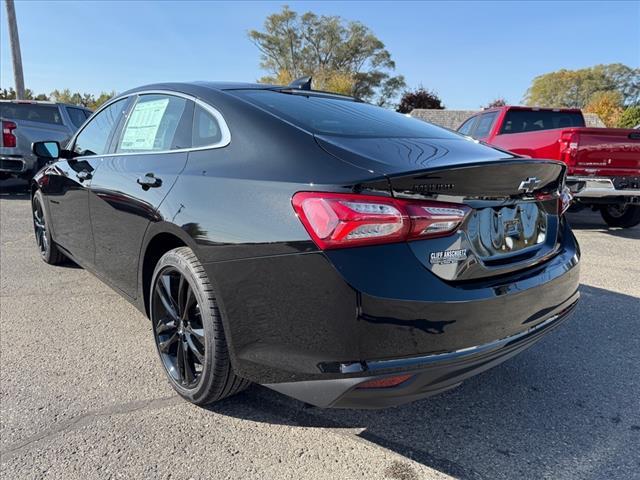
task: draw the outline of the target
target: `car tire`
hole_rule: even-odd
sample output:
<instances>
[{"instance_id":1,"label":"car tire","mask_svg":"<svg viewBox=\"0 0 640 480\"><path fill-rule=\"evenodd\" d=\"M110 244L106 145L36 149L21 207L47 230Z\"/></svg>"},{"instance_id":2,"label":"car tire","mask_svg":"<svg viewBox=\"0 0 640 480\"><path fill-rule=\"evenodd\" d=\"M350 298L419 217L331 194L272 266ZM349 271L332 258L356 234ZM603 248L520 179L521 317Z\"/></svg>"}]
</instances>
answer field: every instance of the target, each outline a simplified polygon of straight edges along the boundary
<instances>
[{"instance_id":1,"label":"car tire","mask_svg":"<svg viewBox=\"0 0 640 480\"><path fill-rule=\"evenodd\" d=\"M168 379L178 394L190 402L199 405L206 405L235 394L248 387L250 382L236 375L231 364L220 312L213 287L204 269L191 249L187 247L181 247L169 251L162 256L155 267L150 290L150 316L157 351Z\"/></svg>"},{"instance_id":2,"label":"car tire","mask_svg":"<svg viewBox=\"0 0 640 480\"><path fill-rule=\"evenodd\" d=\"M601 208L600 212L602 217L607 224L612 227L616 227L629 228L640 224L640 205L625 204L621 209L619 205L607 205Z\"/></svg>"},{"instance_id":3,"label":"car tire","mask_svg":"<svg viewBox=\"0 0 640 480\"><path fill-rule=\"evenodd\" d=\"M59 265L65 263L67 259L52 239L50 227L51 223L45 205L44 198L40 190L37 189L32 199L32 215L36 242L42 259L47 263L51 265Z\"/></svg>"}]
</instances>

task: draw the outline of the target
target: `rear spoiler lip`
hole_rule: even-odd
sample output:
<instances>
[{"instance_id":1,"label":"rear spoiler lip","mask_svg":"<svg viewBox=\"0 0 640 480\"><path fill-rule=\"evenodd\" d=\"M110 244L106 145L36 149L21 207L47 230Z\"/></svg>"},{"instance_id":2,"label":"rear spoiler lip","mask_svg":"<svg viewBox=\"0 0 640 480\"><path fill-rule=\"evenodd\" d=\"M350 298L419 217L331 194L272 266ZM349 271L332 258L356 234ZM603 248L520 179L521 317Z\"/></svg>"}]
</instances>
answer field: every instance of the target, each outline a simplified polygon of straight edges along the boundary
<instances>
[{"instance_id":1,"label":"rear spoiler lip","mask_svg":"<svg viewBox=\"0 0 640 480\"><path fill-rule=\"evenodd\" d=\"M398 173L387 176L392 196L399 198L417 198L466 203L470 205L488 202L501 204L527 200L535 200L539 194L557 194L564 187L568 167L565 163L555 160L517 159L483 161L458 165L441 166ZM553 171L546 172L539 168L523 172L522 176L513 168L508 168L504 175L500 175L503 167L540 167L546 165L555 167ZM539 180L543 183L531 190L523 189L522 182L535 181ZM494 171L482 174L485 168ZM466 170L472 170L468 175Z\"/></svg>"},{"instance_id":2,"label":"rear spoiler lip","mask_svg":"<svg viewBox=\"0 0 640 480\"><path fill-rule=\"evenodd\" d=\"M383 174L389 179L399 178L422 173L430 173L449 170L478 167L499 164L538 164L542 163L549 164L554 164L562 167L566 174L567 164L561 161L550 159L543 159L523 157L519 157L515 158L500 158L493 161L482 161L471 163L445 165L441 165L433 167L413 170L409 170L401 172Z\"/></svg>"}]
</instances>

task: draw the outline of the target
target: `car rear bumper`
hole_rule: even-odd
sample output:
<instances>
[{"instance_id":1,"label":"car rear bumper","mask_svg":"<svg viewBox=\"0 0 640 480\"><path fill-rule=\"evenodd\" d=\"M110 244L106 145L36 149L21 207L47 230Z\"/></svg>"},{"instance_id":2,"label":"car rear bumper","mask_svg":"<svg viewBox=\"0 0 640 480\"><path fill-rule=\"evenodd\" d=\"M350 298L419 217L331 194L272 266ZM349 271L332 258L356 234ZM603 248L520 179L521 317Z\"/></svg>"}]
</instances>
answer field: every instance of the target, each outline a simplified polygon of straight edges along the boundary
<instances>
[{"instance_id":1,"label":"car rear bumper","mask_svg":"<svg viewBox=\"0 0 640 480\"><path fill-rule=\"evenodd\" d=\"M521 333L485 344L451 352L418 357L359 362L364 376L337 379L269 384L265 386L316 406L335 408L384 408L401 404L432 396L458 386L462 381L496 366L531 346L569 317L577 304L579 295L577 291L556 312L552 313L539 324ZM358 387L368 381L410 375L408 379L393 387L371 388ZM349 371L349 366L345 364L344 369Z\"/></svg>"},{"instance_id":2,"label":"car rear bumper","mask_svg":"<svg viewBox=\"0 0 640 480\"><path fill-rule=\"evenodd\" d=\"M207 263L203 266L216 286L233 367L240 376L316 405L327 406L386 406L433 394L456 385L466 378L499 363L529 345L563 319L577 301L579 278L579 249L570 228L563 221L561 242L555 256L539 264L509 275L467 282L451 283L438 278L419 262L409 246L403 243L321 252L317 251ZM356 389L358 384L371 378L416 371L412 379L394 389Z\"/></svg>"},{"instance_id":3,"label":"car rear bumper","mask_svg":"<svg viewBox=\"0 0 640 480\"><path fill-rule=\"evenodd\" d=\"M4 156L0 156L0 172L6 173L19 174L26 172L27 168L27 164L23 158L19 156L6 156L2 155Z\"/></svg>"},{"instance_id":4,"label":"car rear bumper","mask_svg":"<svg viewBox=\"0 0 640 480\"><path fill-rule=\"evenodd\" d=\"M567 183L574 196L579 199L599 199L611 197L640 197L640 177L622 177L618 178L596 177L587 177L571 176L567 178Z\"/></svg>"}]
</instances>

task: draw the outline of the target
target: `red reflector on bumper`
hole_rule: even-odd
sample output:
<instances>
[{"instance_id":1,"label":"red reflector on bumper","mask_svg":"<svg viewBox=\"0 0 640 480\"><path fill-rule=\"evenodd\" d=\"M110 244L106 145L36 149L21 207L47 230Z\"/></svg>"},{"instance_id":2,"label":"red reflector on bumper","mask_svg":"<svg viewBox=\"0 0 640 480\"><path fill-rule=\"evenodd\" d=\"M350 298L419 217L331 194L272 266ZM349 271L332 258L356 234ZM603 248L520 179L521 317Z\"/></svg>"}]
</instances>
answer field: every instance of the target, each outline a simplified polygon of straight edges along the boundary
<instances>
[{"instance_id":1,"label":"red reflector on bumper","mask_svg":"<svg viewBox=\"0 0 640 480\"><path fill-rule=\"evenodd\" d=\"M358 389L381 388L389 388L394 387L406 381L412 377L412 375L405 374L407 375L401 375L372 380L362 383L357 386Z\"/></svg>"}]
</instances>

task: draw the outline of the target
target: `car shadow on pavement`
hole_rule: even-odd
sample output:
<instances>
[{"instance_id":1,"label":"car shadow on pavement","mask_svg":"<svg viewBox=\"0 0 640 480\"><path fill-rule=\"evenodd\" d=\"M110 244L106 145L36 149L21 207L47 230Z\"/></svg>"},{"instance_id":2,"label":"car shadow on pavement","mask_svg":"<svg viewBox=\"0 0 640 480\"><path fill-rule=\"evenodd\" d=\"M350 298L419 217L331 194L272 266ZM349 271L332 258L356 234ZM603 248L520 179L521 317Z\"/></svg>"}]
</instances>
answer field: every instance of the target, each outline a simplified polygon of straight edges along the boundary
<instances>
[{"instance_id":1,"label":"car shadow on pavement","mask_svg":"<svg viewBox=\"0 0 640 480\"><path fill-rule=\"evenodd\" d=\"M598 212L594 212L589 210L585 210L578 212L570 212L566 215L573 230L600 232L604 234L608 234L616 237L632 239L640 239L640 226L629 228L625 228L609 227L604 221Z\"/></svg>"},{"instance_id":2,"label":"car shadow on pavement","mask_svg":"<svg viewBox=\"0 0 640 480\"><path fill-rule=\"evenodd\" d=\"M26 180L18 179L7 179L5 180L0 180L0 198L4 200L21 200L28 199L29 193L28 188L29 184Z\"/></svg>"},{"instance_id":3,"label":"car shadow on pavement","mask_svg":"<svg viewBox=\"0 0 640 480\"><path fill-rule=\"evenodd\" d=\"M532 348L502 365L469 380L455 390L407 405L383 410L335 410L314 408L259 386L254 386L237 396L225 400L209 408L212 412L249 420L307 428L326 428L338 433L355 436L454 477L466 479L487 478L581 478L629 478L623 472L637 472L639 465L636 448L640 443L640 331L637 326L640 315L640 299L598 288L583 285L581 303L571 319Z\"/></svg>"}]
</instances>

